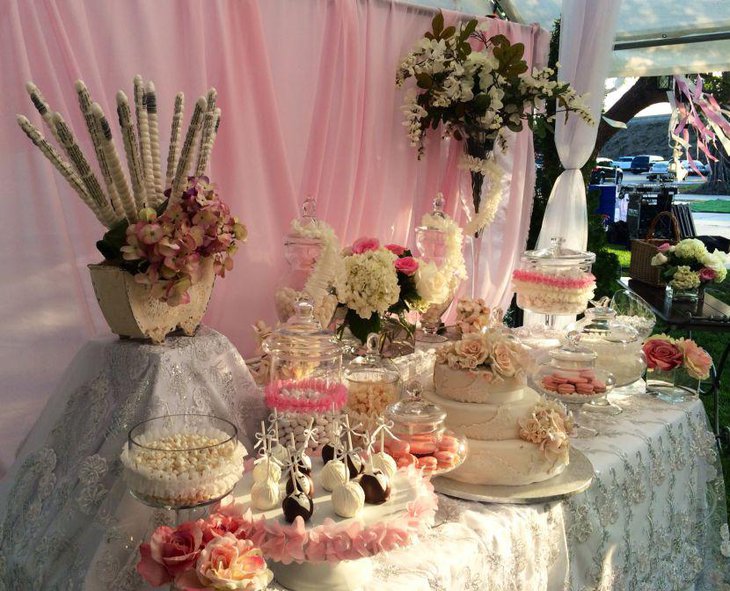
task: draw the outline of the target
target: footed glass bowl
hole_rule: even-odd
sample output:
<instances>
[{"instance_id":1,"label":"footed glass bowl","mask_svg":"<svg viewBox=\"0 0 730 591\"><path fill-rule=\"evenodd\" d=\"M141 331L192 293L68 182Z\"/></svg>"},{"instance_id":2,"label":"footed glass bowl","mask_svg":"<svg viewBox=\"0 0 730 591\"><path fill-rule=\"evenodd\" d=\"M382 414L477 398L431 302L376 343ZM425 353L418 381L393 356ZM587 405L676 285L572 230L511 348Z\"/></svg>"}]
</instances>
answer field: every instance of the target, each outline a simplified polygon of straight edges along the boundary
<instances>
[{"instance_id":1,"label":"footed glass bowl","mask_svg":"<svg viewBox=\"0 0 730 591\"><path fill-rule=\"evenodd\" d=\"M246 450L237 438L238 432L237 427L229 421L214 416L195 414L180 414L153 418L139 423L130 430L121 457L124 467L124 477L133 496L149 506L175 510L197 507L218 501L230 493L243 475Z\"/></svg>"}]
</instances>

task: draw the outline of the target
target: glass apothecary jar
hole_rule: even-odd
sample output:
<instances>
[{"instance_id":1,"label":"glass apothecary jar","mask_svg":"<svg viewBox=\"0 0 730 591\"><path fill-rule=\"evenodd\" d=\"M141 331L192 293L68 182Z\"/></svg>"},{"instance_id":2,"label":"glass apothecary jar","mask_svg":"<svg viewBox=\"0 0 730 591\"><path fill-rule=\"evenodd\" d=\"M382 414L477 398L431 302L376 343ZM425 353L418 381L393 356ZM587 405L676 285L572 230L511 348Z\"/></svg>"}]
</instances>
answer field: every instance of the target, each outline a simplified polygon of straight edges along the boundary
<instances>
[{"instance_id":1,"label":"glass apothecary jar","mask_svg":"<svg viewBox=\"0 0 730 591\"><path fill-rule=\"evenodd\" d=\"M656 324L656 316L647 302L642 298L629 290L619 290L612 296L609 307L616 312L616 320L623 324L627 324L636 330L641 340L648 338L652 334L653 329Z\"/></svg>"},{"instance_id":2,"label":"glass apothecary jar","mask_svg":"<svg viewBox=\"0 0 730 591\"><path fill-rule=\"evenodd\" d=\"M342 382L342 366L343 346L332 333L323 329L314 315L314 308L311 300L301 299L296 303L295 314L263 343L263 350L270 355L270 380L265 389L265 399L267 407L272 412L271 421L275 422L278 439L288 444L291 432L298 446L305 441L312 448L327 442L328 428L334 414L340 412L346 403L347 391ZM313 437L308 437L307 430L317 429Z\"/></svg>"},{"instance_id":3,"label":"glass apothecary jar","mask_svg":"<svg viewBox=\"0 0 730 591\"><path fill-rule=\"evenodd\" d=\"M379 336L373 332L367 337L365 354L357 357L350 362L344 372L345 381L348 391L347 411L356 421L368 425L385 412L385 408L399 399L401 390L400 375L393 362L379 355Z\"/></svg>"},{"instance_id":4,"label":"glass apothecary jar","mask_svg":"<svg viewBox=\"0 0 730 591\"><path fill-rule=\"evenodd\" d=\"M520 267L513 272L513 284L517 297L517 305L525 310L552 316L579 314L585 310L589 300L593 297L595 289L595 278L591 272L592 265L595 260L595 253L571 250L563 247L564 238L553 238L549 248L527 251L522 254Z\"/></svg>"},{"instance_id":5,"label":"glass apothecary jar","mask_svg":"<svg viewBox=\"0 0 730 591\"><path fill-rule=\"evenodd\" d=\"M597 353L579 343L576 335L572 335L567 343L557 349L548 352L549 362L539 365L532 377L532 381L542 393L569 404L579 404L590 403L604 406L608 404L605 398L615 385L615 378L611 372L596 367Z\"/></svg>"},{"instance_id":6,"label":"glass apothecary jar","mask_svg":"<svg viewBox=\"0 0 730 591\"><path fill-rule=\"evenodd\" d=\"M445 428L446 412L437 405L423 398L421 383L413 381L406 388L407 395L401 400L389 406L385 412L386 419L392 423L391 431L394 438L386 443L387 450L396 460L400 468L412 464L431 475L440 475L451 471L463 463L468 453L468 446L466 437L457 434Z\"/></svg>"},{"instance_id":7,"label":"glass apothecary jar","mask_svg":"<svg viewBox=\"0 0 730 591\"><path fill-rule=\"evenodd\" d=\"M631 326L617 319L616 311L608 307L597 307L587 309L584 314L584 318L573 325L574 330L580 335L580 344L594 352L597 356L595 366L613 374L616 387L626 386L640 379L643 375L646 368L646 359L642 349L643 342L637 330Z\"/></svg>"},{"instance_id":8,"label":"glass apothecary jar","mask_svg":"<svg viewBox=\"0 0 730 591\"><path fill-rule=\"evenodd\" d=\"M316 217L316 199L309 198L304 201L300 218L293 221L290 232L286 235L284 243L284 255L287 262L287 269L277 281L274 300L277 316L280 322L285 322L294 315L297 301L303 297L312 299L314 306L314 314L324 327L328 326L334 314L337 303L336 297L330 293L323 291L320 283L328 284L327 269L323 272L316 267L326 249L335 247L328 242L336 240L332 229ZM325 275L317 283L316 288L309 285L313 273ZM319 293L309 293L315 290Z\"/></svg>"}]
</instances>

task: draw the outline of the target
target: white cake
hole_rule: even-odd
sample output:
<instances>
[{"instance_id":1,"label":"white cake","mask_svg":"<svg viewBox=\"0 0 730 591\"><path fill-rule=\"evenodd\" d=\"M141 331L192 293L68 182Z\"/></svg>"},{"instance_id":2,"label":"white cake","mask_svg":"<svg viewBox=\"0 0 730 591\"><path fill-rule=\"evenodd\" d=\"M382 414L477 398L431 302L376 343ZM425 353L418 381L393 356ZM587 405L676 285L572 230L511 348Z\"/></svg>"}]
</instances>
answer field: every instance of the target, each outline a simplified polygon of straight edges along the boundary
<instances>
[{"instance_id":1,"label":"white cake","mask_svg":"<svg viewBox=\"0 0 730 591\"><path fill-rule=\"evenodd\" d=\"M543 481L562 473L569 461L568 420L563 405L546 399L524 386L519 376L505 379L496 378L489 372L454 368L442 363L436 363L434 370L435 392L428 392L424 395L447 412L446 427L468 438L468 455L465 463L445 476L458 481L475 484L517 486Z\"/></svg>"}]
</instances>

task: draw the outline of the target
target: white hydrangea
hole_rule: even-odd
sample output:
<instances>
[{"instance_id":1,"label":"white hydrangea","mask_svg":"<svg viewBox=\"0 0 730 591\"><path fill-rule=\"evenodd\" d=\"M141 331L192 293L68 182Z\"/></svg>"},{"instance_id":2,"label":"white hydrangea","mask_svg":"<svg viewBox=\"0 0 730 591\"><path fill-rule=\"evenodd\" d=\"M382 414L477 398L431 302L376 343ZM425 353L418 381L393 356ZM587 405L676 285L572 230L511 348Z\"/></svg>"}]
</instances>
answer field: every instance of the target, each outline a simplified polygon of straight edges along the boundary
<instances>
[{"instance_id":1,"label":"white hydrangea","mask_svg":"<svg viewBox=\"0 0 730 591\"><path fill-rule=\"evenodd\" d=\"M702 261L706 254L708 254L707 249L701 241L697 239L686 239L681 241L674 247L673 252L676 257L684 259L693 259L699 262Z\"/></svg>"},{"instance_id":2,"label":"white hydrangea","mask_svg":"<svg viewBox=\"0 0 730 591\"><path fill-rule=\"evenodd\" d=\"M339 266L335 283L338 300L349 308L353 310L363 319L369 319L373 313L383 314L399 300L400 291L394 262L397 257L391 252L383 248L345 257Z\"/></svg>"}]
</instances>

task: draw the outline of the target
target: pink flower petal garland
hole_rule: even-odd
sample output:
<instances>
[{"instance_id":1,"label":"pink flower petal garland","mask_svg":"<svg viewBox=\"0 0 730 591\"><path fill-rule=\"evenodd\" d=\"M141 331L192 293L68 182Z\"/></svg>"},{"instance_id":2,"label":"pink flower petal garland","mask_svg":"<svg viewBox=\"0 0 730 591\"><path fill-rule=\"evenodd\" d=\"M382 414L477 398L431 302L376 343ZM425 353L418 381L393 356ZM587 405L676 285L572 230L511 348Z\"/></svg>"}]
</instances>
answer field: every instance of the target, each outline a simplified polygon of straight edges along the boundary
<instances>
[{"instance_id":1,"label":"pink flower petal garland","mask_svg":"<svg viewBox=\"0 0 730 591\"><path fill-rule=\"evenodd\" d=\"M271 409L276 409L280 412L307 413L322 413L331 412L334 405L335 411L343 408L347 400L347 388L342 384L335 384L315 378L300 380L280 380L265 386L265 399L267 407Z\"/></svg>"}]
</instances>

